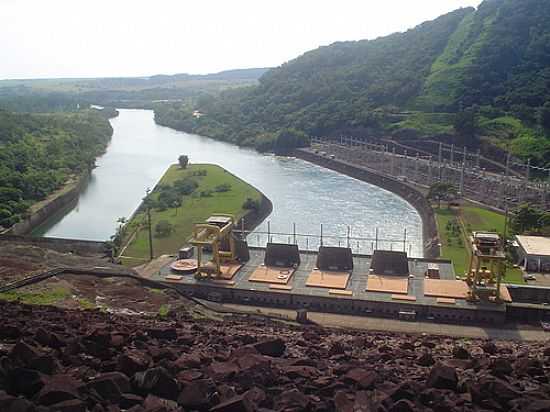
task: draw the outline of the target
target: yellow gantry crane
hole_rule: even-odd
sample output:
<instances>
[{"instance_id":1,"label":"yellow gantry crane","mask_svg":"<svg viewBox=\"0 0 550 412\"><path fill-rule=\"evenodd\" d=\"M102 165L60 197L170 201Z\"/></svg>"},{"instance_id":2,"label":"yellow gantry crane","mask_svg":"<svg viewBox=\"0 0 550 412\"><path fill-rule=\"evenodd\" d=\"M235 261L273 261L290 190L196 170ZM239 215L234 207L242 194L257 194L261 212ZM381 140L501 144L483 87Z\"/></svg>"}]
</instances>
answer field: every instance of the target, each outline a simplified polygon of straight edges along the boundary
<instances>
[{"instance_id":1,"label":"yellow gantry crane","mask_svg":"<svg viewBox=\"0 0 550 412\"><path fill-rule=\"evenodd\" d=\"M505 273L506 265L506 256L504 250L503 241L499 234L486 232L473 232L471 237L472 247L472 252L466 281L470 289L468 299L471 301L480 301L501 303L501 283Z\"/></svg>"},{"instance_id":2,"label":"yellow gantry crane","mask_svg":"<svg viewBox=\"0 0 550 412\"><path fill-rule=\"evenodd\" d=\"M195 224L193 228L193 237L189 243L197 248L197 262L198 266L197 273L209 277L217 277L222 274L221 267L224 262L230 261L234 261L236 257L235 241L232 235L232 231L235 224L235 219L233 215L223 214L216 214L207 219L206 223L202 224ZM203 264L202 261L204 247L212 251L212 259Z\"/></svg>"}]
</instances>

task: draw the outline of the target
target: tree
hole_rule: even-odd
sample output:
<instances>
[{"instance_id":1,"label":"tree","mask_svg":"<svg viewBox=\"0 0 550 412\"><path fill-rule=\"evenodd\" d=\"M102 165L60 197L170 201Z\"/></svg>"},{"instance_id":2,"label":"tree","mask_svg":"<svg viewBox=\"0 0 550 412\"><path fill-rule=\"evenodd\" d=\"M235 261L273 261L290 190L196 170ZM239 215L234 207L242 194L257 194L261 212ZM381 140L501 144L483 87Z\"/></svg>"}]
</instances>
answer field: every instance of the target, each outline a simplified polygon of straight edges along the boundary
<instances>
[{"instance_id":1,"label":"tree","mask_svg":"<svg viewBox=\"0 0 550 412\"><path fill-rule=\"evenodd\" d=\"M459 112L455 116L454 123L453 125L456 132L462 136L469 138L473 138L475 134L477 125L477 120L474 111L469 110Z\"/></svg>"},{"instance_id":2,"label":"tree","mask_svg":"<svg viewBox=\"0 0 550 412\"><path fill-rule=\"evenodd\" d=\"M539 121L541 125L544 129L546 129L550 130L550 103L547 103L540 109L539 114Z\"/></svg>"},{"instance_id":3,"label":"tree","mask_svg":"<svg viewBox=\"0 0 550 412\"><path fill-rule=\"evenodd\" d=\"M165 220L161 220L156 224L155 228L155 232L158 238L159 237L164 237L169 236L172 232L174 228L172 224Z\"/></svg>"},{"instance_id":4,"label":"tree","mask_svg":"<svg viewBox=\"0 0 550 412\"><path fill-rule=\"evenodd\" d=\"M453 199L457 196L457 191L454 185L447 183L439 182L434 184L430 187L429 192L426 199L433 201L438 201L438 208L442 207L441 206L441 201L449 201Z\"/></svg>"},{"instance_id":5,"label":"tree","mask_svg":"<svg viewBox=\"0 0 550 412\"><path fill-rule=\"evenodd\" d=\"M187 155L180 155L178 159L179 164L182 169L186 169L188 165L189 161L189 159Z\"/></svg>"},{"instance_id":6,"label":"tree","mask_svg":"<svg viewBox=\"0 0 550 412\"><path fill-rule=\"evenodd\" d=\"M528 231L537 230L541 228L541 223L545 223L545 218L543 218L544 213L538 209L534 208L528 204L523 204L518 208L514 211L513 216L511 220L511 226L513 230L520 234L524 233Z\"/></svg>"}]
</instances>

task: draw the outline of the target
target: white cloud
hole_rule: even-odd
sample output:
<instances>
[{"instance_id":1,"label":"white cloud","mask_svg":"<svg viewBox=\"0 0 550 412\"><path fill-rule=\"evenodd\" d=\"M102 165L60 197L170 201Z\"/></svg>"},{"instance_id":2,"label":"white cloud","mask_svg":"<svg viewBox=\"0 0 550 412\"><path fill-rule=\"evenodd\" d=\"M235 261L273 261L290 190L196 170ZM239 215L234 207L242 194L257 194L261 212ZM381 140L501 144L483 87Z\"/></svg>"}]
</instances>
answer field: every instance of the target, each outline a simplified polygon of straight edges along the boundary
<instances>
[{"instance_id":1,"label":"white cloud","mask_svg":"<svg viewBox=\"0 0 550 412\"><path fill-rule=\"evenodd\" d=\"M123 76L146 75L161 73L208 73L232 68L276 66L308 50L337 41L373 38L406 29L460 7L477 6L481 0L399 0L369 1L341 0L337 1L283 0L272 2L245 0L222 1L206 0L157 0L153 1L115 0L0 0L0 78L69 77Z\"/></svg>"}]
</instances>

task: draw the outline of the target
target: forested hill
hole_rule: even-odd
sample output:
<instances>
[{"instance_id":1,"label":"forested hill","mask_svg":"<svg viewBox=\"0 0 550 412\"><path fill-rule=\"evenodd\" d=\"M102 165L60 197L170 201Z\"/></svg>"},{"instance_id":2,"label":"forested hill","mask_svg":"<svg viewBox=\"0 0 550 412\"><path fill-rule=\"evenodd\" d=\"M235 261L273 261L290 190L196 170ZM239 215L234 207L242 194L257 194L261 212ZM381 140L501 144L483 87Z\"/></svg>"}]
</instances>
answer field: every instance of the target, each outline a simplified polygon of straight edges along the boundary
<instances>
[{"instance_id":1,"label":"forested hill","mask_svg":"<svg viewBox=\"0 0 550 412\"><path fill-rule=\"evenodd\" d=\"M114 114L93 110L88 110L74 113L30 114L12 113L0 110L0 227L9 227L23 218L32 204L42 199L60 187L71 177L77 177L95 164L95 158L104 151L112 135L112 129L106 117Z\"/></svg>"},{"instance_id":2,"label":"forested hill","mask_svg":"<svg viewBox=\"0 0 550 412\"><path fill-rule=\"evenodd\" d=\"M526 146L532 147L537 155L550 150L544 138L544 128L550 126L550 26L550 0L485 0L476 11L472 8L460 9L418 26L414 29L369 41L340 42L311 51L263 75L258 86L223 92L219 98L198 99L188 105L165 105L156 109L156 118L159 123L176 128L242 144L264 148L278 144L280 130L286 137L296 131L312 136L345 133L364 135L380 134L427 136L442 134L467 134L464 139L476 134L519 152ZM302 138L285 139L288 143L303 142ZM191 115L196 109L205 115L199 117ZM460 125L461 120L471 124Z\"/></svg>"}]
</instances>

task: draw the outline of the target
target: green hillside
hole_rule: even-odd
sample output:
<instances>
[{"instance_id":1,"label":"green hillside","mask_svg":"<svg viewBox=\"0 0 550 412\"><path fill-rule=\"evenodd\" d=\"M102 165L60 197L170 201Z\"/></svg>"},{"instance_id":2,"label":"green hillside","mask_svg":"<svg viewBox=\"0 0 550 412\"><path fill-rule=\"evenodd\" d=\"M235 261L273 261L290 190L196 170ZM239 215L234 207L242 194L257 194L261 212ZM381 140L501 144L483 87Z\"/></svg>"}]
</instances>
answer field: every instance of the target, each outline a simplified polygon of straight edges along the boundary
<instances>
[{"instance_id":1,"label":"green hillside","mask_svg":"<svg viewBox=\"0 0 550 412\"><path fill-rule=\"evenodd\" d=\"M96 110L88 110L74 113L32 114L11 113L0 110L0 229L9 227L25 217L31 206L44 199L73 178L78 176L95 165L95 158L105 150L113 131L105 115Z\"/></svg>"},{"instance_id":2,"label":"green hillside","mask_svg":"<svg viewBox=\"0 0 550 412\"><path fill-rule=\"evenodd\" d=\"M550 24L550 2L543 0L486 0L477 8L459 9L407 31L369 41L340 42L311 51L264 74L256 86L229 90L216 97L196 99L184 104L159 105L156 109L156 119L159 124L265 150L279 143L279 131L295 131L314 136L345 133L359 135L398 134L408 129L418 136L431 136L439 134L456 134L458 145L461 139L471 139L470 133L508 148L524 157L532 154L518 149L523 145L516 138L527 139L532 146L543 147L550 127ZM458 125L457 112L471 113L472 127L467 128ZM550 154L534 152L535 162L541 164L550 162ZM512 128L502 130L507 121L497 121L497 134L493 120L505 118ZM205 115L199 118L192 114L196 109ZM293 139L301 145L304 139ZM522 133L517 135L518 122Z\"/></svg>"}]
</instances>

